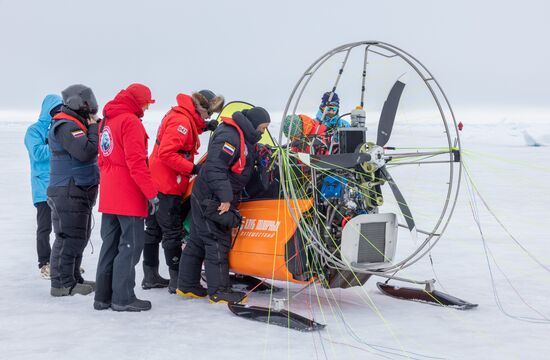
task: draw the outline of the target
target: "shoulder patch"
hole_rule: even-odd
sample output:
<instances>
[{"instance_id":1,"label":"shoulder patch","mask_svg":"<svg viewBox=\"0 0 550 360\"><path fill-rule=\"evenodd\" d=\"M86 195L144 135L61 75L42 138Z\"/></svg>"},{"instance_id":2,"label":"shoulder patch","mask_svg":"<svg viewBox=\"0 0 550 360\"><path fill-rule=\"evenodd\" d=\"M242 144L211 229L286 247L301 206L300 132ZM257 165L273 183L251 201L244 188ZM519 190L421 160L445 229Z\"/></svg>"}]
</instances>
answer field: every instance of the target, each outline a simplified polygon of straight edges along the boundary
<instances>
[{"instance_id":1,"label":"shoulder patch","mask_svg":"<svg viewBox=\"0 0 550 360\"><path fill-rule=\"evenodd\" d=\"M84 136L85 134L83 130L74 130L76 131L71 131L71 133L74 138L78 138Z\"/></svg>"},{"instance_id":2,"label":"shoulder patch","mask_svg":"<svg viewBox=\"0 0 550 360\"><path fill-rule=\"evenodd\" d=\"M178 131L179 132L183 134L183 135L187 135L188 131L189 130L182 125L179 125L177 129Z\"/></svg>"},{"instance_id":3,"label":"shoulder patch","mask_svg":"<svg viewBox=\"0 0 550 360\"><path fill-rule=\"evenodd\" d=\"M235 151L235 147L229 143L227 142L225 142L223 146L223 151L232 156L234 156L233 155Z\"/></svg>"}]
</instances>

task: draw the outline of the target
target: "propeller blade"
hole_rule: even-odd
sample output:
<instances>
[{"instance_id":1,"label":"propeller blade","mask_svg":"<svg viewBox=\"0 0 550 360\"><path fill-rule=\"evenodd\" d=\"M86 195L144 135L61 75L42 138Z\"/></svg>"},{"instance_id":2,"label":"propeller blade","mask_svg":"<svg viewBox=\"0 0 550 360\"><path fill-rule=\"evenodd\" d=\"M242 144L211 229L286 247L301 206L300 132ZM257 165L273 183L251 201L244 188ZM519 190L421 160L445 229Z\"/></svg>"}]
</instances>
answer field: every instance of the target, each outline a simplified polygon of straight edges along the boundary
<instances>
[{"instance_id":1,"label":"propeller blade","mask_svg":"<svg viewBox=\"0 0 550 360\"><path fill-rule=\"evenodd\" d=\"M403 196L401 192L385 166L382 166L379 170L380 177L384 179L388 182L400 209L402 214L405 218L408 228L412 232L415 228L415 223L411 213L410 209Z\"/></svg>"},{"instance_id":2,"label":"propeller blade","mask_svg":"<svg viewBox=\"0 0 550 360\"><path fill-rule=\"evenodd\" d=\"M381 146L385 146L389 139L392 131L397 110L400 98L406 84L398 80L393 86L383 106L378 126L377 145Z\"/></svg>"}]
</instances>

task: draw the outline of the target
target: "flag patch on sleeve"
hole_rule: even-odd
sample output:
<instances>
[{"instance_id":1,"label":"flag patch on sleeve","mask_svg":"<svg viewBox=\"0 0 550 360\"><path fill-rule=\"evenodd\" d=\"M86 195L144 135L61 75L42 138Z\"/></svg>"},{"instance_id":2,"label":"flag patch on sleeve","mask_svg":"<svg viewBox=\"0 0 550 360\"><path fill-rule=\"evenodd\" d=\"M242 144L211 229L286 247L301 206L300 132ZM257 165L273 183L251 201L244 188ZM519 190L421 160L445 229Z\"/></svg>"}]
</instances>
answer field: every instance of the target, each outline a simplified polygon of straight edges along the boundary
<instances>
[{"instance_id":1,"label":"flag patch on sleeve","mask_svg":"<svg viewBox=\"0 0 550 360\"><path fill-rule=\"evenodd\" d=\"M83 130L74 130L76 131L72 131L71 134L72 134L74 138L78 138L84 136L85 134Z\"/></svg>"},{"instance_id":2,"label":"flag patch on sleeve","mask_svg":"<svg viewBox=\"0 0 550 360\"><path fill-rule=\"evenodd\" d=\"M177 129L181 134L186 135L188 133L188 129L181 125L179 125Z\"/></svg>"},{"instance_id":3,"label":"flag patch on sleeve","mask_svg":"<svg viewBox=\"0 0 550 360\"><path fill-rule=\"evenodd\" d=\"M235 147L229 143L227 142L225 142L223 146L223 151L232 156L234 156L233 155L235 151Z\"/></svg>"}]
</instances>

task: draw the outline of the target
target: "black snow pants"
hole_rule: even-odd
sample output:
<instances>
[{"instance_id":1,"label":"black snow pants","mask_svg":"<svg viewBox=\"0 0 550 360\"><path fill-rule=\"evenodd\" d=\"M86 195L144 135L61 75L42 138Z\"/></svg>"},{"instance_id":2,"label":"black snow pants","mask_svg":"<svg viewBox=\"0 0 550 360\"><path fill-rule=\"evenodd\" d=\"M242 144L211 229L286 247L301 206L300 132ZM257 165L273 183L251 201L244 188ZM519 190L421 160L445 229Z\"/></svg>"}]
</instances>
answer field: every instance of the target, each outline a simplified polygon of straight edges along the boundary
<instances>
[{"instance_id":1,"label":"black snow pants","mask_svg":"<svg viewBox=\"0 0 550 360\"><path fill-rule=\"evenodd\" d=\"M55 237L50 259L51 275L51 286L55 288L72 287L78 282L83 282L80 272L83 252L91 235L91 223L92 209L96 201L98 190L97 185L85 188L77 186L72 183L68 186L54 187L48 187L48 203L52 212L52 221Z\"/></svg>"},{"instance_id":2,"label":"black snow pants","mask_svg":"<svg viewBox=\"0 0 550 360\"><path fill-rule=\"evenodd\" d=\"M120 305L127 305L131 303L136 299L134 291L135 283L135 267L139 260L143 249L144 239L144 219L140 217L127 216L108 214L103 214L101 228L102 245L99 257L96 276L96 284L95 301Z\"/></svg>"},{"instance_id":3,"label":"black snow pants","mask_svg":"<svg viewBox=\"0 0 550 360\"><path fill-rule=\"evenodd\" d=\"M202 264L204 262L208 288L208 294L213 295L219 290L227 290L230 286L228 256L231 245L231 228L221 226L205 215L205 209L202 203L204 199L200 192L194 189L191 198L191 209L192 221L190 237L182 253L178 278L178 289L198 287L200 283Z\"/></svg>"},{"instance_id":4,"label":"black snow pants","mask_svg":"<svg viewBox=\"0 0 550 360\"><path fill-rule=\"evenodd\" d=\"M158 193L159 207L155 215L149 215L146 220L145 243L143 254L143 261L146 266L157 267L159 264L159 243L162 243L167 266L172 270L178 271L182 250L181 250L183 238L183 219L182 208L183 200L181 196L173 195L167 195Z\"/></svg>"},{"instance_id":5,"label":"black snow pants","mask_svg":"<svg viewBox=\"0 0 550 360\"><path fill-rule=\"evenodd\" d=\"M51 210L49 206L46 201L35 203L37 210L37 223L36 240L38 260L38 267L40 268L50 262L51 250L50 239L50 235L52 231L52 223Z\"/></svg>"}]
</instances>

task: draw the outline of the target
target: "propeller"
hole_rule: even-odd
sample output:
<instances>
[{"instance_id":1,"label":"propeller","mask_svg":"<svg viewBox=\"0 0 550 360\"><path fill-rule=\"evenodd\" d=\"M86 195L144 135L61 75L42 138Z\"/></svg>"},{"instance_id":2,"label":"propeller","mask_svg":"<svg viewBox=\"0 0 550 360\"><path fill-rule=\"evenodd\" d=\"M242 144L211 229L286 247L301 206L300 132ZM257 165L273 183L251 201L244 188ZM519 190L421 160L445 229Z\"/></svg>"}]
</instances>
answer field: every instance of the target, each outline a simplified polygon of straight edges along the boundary
<instances>
[{"instance_id":1,"label":"propeller","mask_svg":"<svg viewBox=\"0 0 550 360\"><path fill-rule=\"evenodd\" d=\"M379 175L378 177L386 180L390 186L391 189L400 209L402 214L405 218L408 228L412 232L415 228L415 222L412 216L410 209L403 196L397 185L394 180L389 173L385 165L379 169Z\"/></svg>"},{"instance_id":2,"label":"propeller","mask_svg":"<svg viewBox=\"0 0 550 360\"><path fill-rule=\"evenodd\" d=\"M379 146L384 147L388 142L392 132L399 102L405 86L405 83L397 80L392 87L384 104L381 113L378 128L377 140L376 144ZM406 221L408 227L411 232L415 229L415 223L410 209L397 185L384 165L378 169L378 177L386 180L390 187L401 211Z\"/></svg>"},{"instance_id":3,"label":"propeller","mask_svg":"<svg viewBox=\"0 0 550 360\"><path fill-rule=\"evenodd\" d=\"M378 127L378 131L377 140L376 144L380 146L385 146L389 139L393 128L394 123L398 105L403 91L406 84L398 80L397 80L390 91L388 96L384 104L382 109Z\"/></svg>"}]
</instances>

